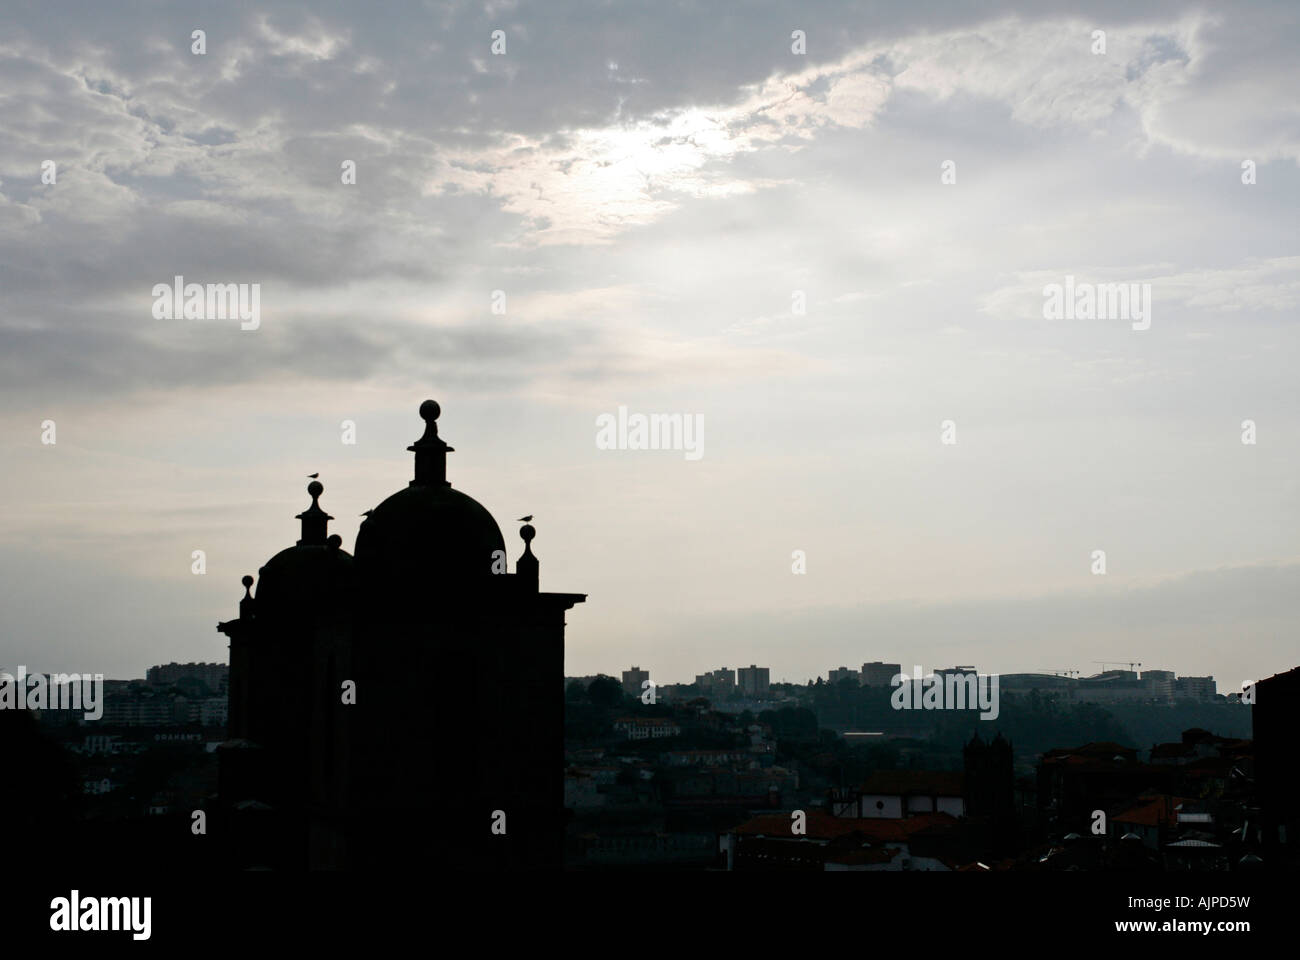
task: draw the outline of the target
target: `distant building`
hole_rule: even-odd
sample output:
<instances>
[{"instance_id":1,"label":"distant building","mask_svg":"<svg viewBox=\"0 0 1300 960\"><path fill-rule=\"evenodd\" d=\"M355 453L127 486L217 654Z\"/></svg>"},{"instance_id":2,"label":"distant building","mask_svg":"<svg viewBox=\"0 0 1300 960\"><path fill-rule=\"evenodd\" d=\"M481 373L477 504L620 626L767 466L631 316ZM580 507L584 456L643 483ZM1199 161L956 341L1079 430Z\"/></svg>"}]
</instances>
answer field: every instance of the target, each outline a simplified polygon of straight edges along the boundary
<instances>
[{"instance_id":1,"label":"distant building","mask_svg":"<svg viewBox=\"0 0 1300 960\"><path fill-rule=\"evenodd\" d=\"M1174 696L1175 672L1166 670L1147 670L1142 673L1141 678L1147 685L1153 699L1171 701Z\"/></svg>"},{"instance_id":2,"label":"distant building","mask_svg":"<svg viewBox=\"0 0 1300 960\"><path fill-rule=\"evenodd\" d=\"M728 696L736 690L736 671L725 667L705 674L697 675L694 682L703 692L717 696Z\"/></svg>"},{"instance_id":3,"label":"distant building","mask_svg":"<svg viewBox=\"0 0 1300 960\"><path fill-rule=\"evenodd\" d=\"M1140 678L1135 671L1119 670L1111 670L1095 676L1076 680L1072 688L1077 701L1101 704L1126 703L1142 703L1161 698L1153 691L1151 683Z\"/></svg>"},{"instance_id":4,"label":"distant building","mask_svg":"<svg viewBox=\"0 0 1300 960\"><path fill-rule=\"evenodd\" d=\"M855 682L859 682L859 675L858 671L844 667L829 670L828 678L831 685L837 684L843 680L850 679Z\"/></svg>"},{"instance_id":5,"label":"distant building","mask_svg":"<svg viewBox=\"0 0 1300 960\"><path fill-rule=\"evenodd\" d=\"M908 818L891 820L838 817L817 809L807 811L804 835L791 835L789 813L758 815L719 837L719 845L727 870L848 871L947 871L955 868L952 841L958 820L946 813L924 813Z\"/></svg>"},{"instance_id":6,"label":"distant building","mask_svg":"<svg viewBox=\"0 0 1300 960\"><path fill-rule=\"evenodd\" d=\"M191 705L191 716L193 720L205 726L226 727L228 719L228 700L224 698L209 698L197 702Z\"/></svg>"},{"instance_id":7,"label":"distant building","mask_svg":"<svg viewBox=\"0 0 1300 960\"><path fill-rule=\"evenodd\" d=\"M122 749L121 737L116 735L96 735L87 735L79 748L74 746L74 752L78 752L85 756L108 755L118 754Z\"/></svg>"},{"instance_id":8,"label":"distant building","mask_svg":"<svg viewBox=\"0 0 1300 960\"><path fill-rule=\"evenodd\" d=\"M756 699L741 697L736 695L730 698L716 699L710 704L715 713L735 716L747 711L754 715L773 708L773 702L769 699Z\"/></svg>"},{"instance_id":9,"label":"distant building","mask_svg":"<svg viewBox=\"0 0 1300 960\"><path fill-rule=\"evenodd\" d=\"M943 813L959 818L965 816L964 775L959 772L936 772L912 770L877 771L861 786L857 816L863 818L897 819L921 813Z\"/></svg>"},{"instance_id":10,"label":"distant building","mask_svg":"<svg viewBox=\"0 0 1300 960\"><path fill-rule=\"evenodd\" d=\"M950 683L946 678L953 677L959 679L951 681L961 687L960 678L971 677L977 684L979 675L976 667L968 665L962 665L950 668L936 669L933 672L936 679L945 684Z\"/></svg>"},{"instance_id":11,"label":"distant building","mask_svg":"<svg viewBox=\"0 0 1300 960\"><path fill-rule=\"evenodd\" d=\"M1127 835L1135 835L1141 838L1143 845L1151 849L1159 849L1163 841L1168 840L1173 830L1180 821L1180 814L1184 805L1190 806L1193 801L1163 794L1150 794L1142 796L1136 803L1109 818L1108 834L1116 838Z\"/></svg>"},{"instance_id":12,"label":"distant building","mask_svg":"<svg viewBox=\"0 0 1300 960\"><path fill-rule=\"evenodd\" d=\"M1187 677L1179 677L1174 680L1174 687L1173 694L1177 699L1212 700L1217 696L1216 682L1212 676L1196 677Z\"/></svg>"},{"instance_id":13,"label":"distant building","mask_svg":"<svg viewBox=\"0 0 1300 960\"><path fill-rule=\"evenodd\" d=\"M1151 749L1149 762L1154 765L1169 766L1184 766L1197 763L1207 771L1216 765L1201 763L1209 759L1220 758L1228 761L1229 765L1243 755L1249 755L1251 744L1249 740L1220 737L1198 727L1183 731L1180 741L1156 744Z\"/></svg>"},{"instance_id":14,"label":"distant building","mask_svg":"<svg viewBox=\"0 0 1300 960\"><path fill-rule=\"evenodd\" d=\"M1171 702L1176 699L1212 700L1217 694L1213 677L1176 677L1172 670L1148 670L1139 675L1135 671L1111 670L1095 676L1080 678L1062 674L1017 673L1000 675L1000 690L1005 693L1050 692L1060 699L1080 702L1111 703Z\"/></svg>"},{"instance_id":15,"label":"distant building","mask_svg":"<svg viewBox=\"0 0 1300 960\"><path fill-rule=\"evenodd\" d=\"M966 815L983 821L992 850L999 853L1009 853L1016 849L1019 830L1016 802L1013 745L999 733L986 743L977 733L963 748L963 795Z\"/></svg>"},{"instance_id":16,"label":"distant building","mask_svg":"<svg viewBox=\"0 0 1300 960\"><path fill-rule=\"evenodd\" d=\"M901 665L896 663L869 662L862 665L860 682L863 686L872 687L889 687L894 677L902 673Z\"/></svg>"},{"instance_id":17,"label":"distant building","mask_svg":"<svg viewBox=\"0 0 1300 960\"><path fill-rule=\"evenodd\" d=\"M174 699L166 696L136 696L119 694L117 695L106 695L101 720L103 726L166 726L187 721L188 717L178 718L176 714L176 704Z\"/></svg>"},{"instance_id":18,"label":"distant building","mask_svg":"<svg viewBox=\"0 0 1300 960\"><path fill-rule=\"evenodd\" d=\"M690 684L655 684L656 701L660 703L688 700L695 696L694 687Z\"/></svg>"},{"instance_id":19,"label":"distant building","mask_svg":"<svg viewBox=\"0 0 1300 960\"><path fill-rule=\"evenodd\" d=\"M1040 821L1048 830L1062 834L1074 831L1085 835L1091 828L1093 811L1115 809L1148 791L1172 794L1180 779L1178 767L1138 763L1137 750L1113 742L1103 741L1066 749L1055 749L1045 752L1039 762L1036 797Z\"/></svg>"},{"instance_id":20,"label":"distant building","mask_svg":"<svg viewBox=\"0 0 1300 960\"><path fill-rule=\"evenodd\" d=\"M223 663L186 663L182 664L175 662L148 668L145 678L149 684L157 686L177 684L180 680L191 679L202 681L212 692L224 692L228 686L229 666Z\"/></svg>"},{"instance_id":21,"label":"distant building","mask_svg":"<svg viewBox=\"0 0 1300 960\"><path fill-rule=\"evenodd\" d=\"M1036 691L1057 693L1065 699L1070 699L1079 682L1072 677L1056 674L1026 673L1002 674L1000 678L1000 690L1004 693L1028 693Z\"/></svg>"},{"instance_id":22,"label":"distant building","mask_svg":"<svg viewBox=\"0 0 1300 960\"><path fill-rule=\"evenodd\" d=\"M696 750L674 751L663 754L662 761L666 766L673 767L696 766L725 766L745 764L751 759L746 751L731 749L712 749L710 750Z\"/></svg>"},{"instance_id":23,"label":"distant building","mask_svg":"<svg viewBox=\"0 0 1300 960\"><path fill-rule=\"evenodd\" d=\"M666 718L624 717L616 719L612 727L617 731L625 733L628 739L632 741L673 737L680 735L681 729L673 720Z\"/></svg>"},{"instance_id":24,"label":"distant building","mask_svg":"<svg viewBox=\"0 0 1300 960\"><path fill-rule=\"evenodd\" d=\"M759 667L751 664L749 668L743 667L737 669L739 691L744 697L765 698L770 694L770 669L766 667Z\"/></svg>"},{"instance_id":25,"label":"distant building","mask_svg":"<svg viewBox=\"0 0 1300 960\"><path fill-rule=\"evenodd\" d=\"M630 696L640 697L646 688L644 684L650 679L650 673L634 665L630 670L622 671L622 687L624 692Z\"/></svg>"}]
</instances>

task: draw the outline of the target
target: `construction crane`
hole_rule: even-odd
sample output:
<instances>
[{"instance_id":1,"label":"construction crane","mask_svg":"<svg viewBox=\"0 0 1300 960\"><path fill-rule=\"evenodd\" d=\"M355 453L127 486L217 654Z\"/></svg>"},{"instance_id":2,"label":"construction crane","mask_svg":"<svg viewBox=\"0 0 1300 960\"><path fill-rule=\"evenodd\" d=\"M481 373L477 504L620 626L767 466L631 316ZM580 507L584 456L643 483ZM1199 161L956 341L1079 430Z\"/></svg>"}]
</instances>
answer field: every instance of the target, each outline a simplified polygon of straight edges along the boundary
<instances>
[{"instance_id":1,"label":"construction crane","mask_svg":"<svg viewBox=\"0 0 1300 960\"><path fill-rule=\"evenodd\" d=\"M1141 667L1143 663L1134 661L1124 661L1120 659L1113 659L1109 660L1096 660L1091 662L1103 665L1103 671L1105 673L1106 665L1110 663L1121 664L1127 664L1130 672L1135 672L1135 667Z\"/></svg>"}]
</instances>

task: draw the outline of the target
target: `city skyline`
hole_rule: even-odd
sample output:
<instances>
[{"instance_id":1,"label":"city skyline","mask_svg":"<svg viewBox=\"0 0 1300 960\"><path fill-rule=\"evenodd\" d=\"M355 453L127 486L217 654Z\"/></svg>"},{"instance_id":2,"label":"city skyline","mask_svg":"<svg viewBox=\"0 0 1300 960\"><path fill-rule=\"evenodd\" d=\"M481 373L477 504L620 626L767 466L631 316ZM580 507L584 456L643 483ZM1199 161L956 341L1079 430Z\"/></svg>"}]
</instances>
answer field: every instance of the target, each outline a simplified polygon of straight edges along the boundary
<instances>
[{"instance_id":1,"label":"city skyline","mask_svg":"<svg viewBox=\"0 0 1300 960\"><path fill-rule=\"evenodd\" d=\"M164 664L152 664L143 673L129 676L105 677L106 681L120 682L141 681L152 683L167 683L166 677L172 675L203 677L229 668L229 664L223 661L179 663L175 660ZM1124 664L1119 661L1106 661L1116 665L1087 675L1079 671L1057 670L1018 670L1008 675L1072 676L1076 679L1096 679L1113 673L1174 673L1180 679L1188 678L1201 679L1199 675L1186 674L1160 667L1146 667L1139 664L1137 669L1120 669ZM838 668L826 666L803 681L785 678L772 679L771 683L805 685L810 679L813 683L838 669L846 669L855 674L862 672L857 668L842 665ZM937 672L974 668L979 672L977 665L952 664L947 666L933 665L925 670L926 677ZM771 669L760 664L750 664L729 668L725 666L713 670L730 671L734 678L741 671L756 668L765 671ZM629 672L616 670L614 674L599 671L595 674L565 674L566 680L603 676L618 679L619 672ZM654 681L655 686L687 686L698 680L701 675L696 673L694 680ZM636 664L631 669L643 671L651 680L650 672ZM888 662L873 661L870 665L894 666ZM29 675L49 672L28 669ZM0 671L4 671L5 665L0 663ZM154 679L155 673L162 679ZM907 675L912 675L907 671L902 672Z\"/></svg>"}]
</instances>

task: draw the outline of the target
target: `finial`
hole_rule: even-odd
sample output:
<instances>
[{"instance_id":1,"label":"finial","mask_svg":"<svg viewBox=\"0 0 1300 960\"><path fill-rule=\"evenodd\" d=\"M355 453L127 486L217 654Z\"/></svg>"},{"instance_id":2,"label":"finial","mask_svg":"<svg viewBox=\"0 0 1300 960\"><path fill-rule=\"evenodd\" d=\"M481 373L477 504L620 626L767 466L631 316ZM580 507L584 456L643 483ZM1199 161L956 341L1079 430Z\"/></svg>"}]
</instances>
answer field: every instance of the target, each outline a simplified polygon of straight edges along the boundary
<instances>
[{"instance_id":1,"label":"finial","mask_svg":"<svg viewBox=\"0 0 1300 960\"><path fill-rule=\"evenodd\" d=\"M536 592L538 587L538 576L539 566L537 558L531 551L531 542L536 534L535 528L530 524L526 523L519 531L521 537L525 543L525 549L516 564L516 576L521 586L529 592Z\"/></svg>"},{"instance_id":2,"label":"finial","mask_svg":"<svg viewBox=\"0 0 1300 960\"><path fill-rule=\"evenodd\" d=\"M245 589L245 595L240 599L239 604L240 619L251 619L254 615L254 599L251 593L251 589L254 583L254 578L250 575L244 575L241 579L241 583Z\"/></svg>"},{"instance_id":3,"label":"finial","mask_svg":"<svg viewBox=\"0 0 1300 960\"><path fill-rule=\"evenodd\" d=\"M337 534L331 534L327 541L327 546L332 550L338 550L342 544L342 538Z\"/></svg>"},{"instance_id":4,"label":"finial","mask_svg":"<svg viewBox=\"0 0 1300 960\"><path fill-rule=\"evenodd\" d=\"M307 486L307 491L312 498L312 502L309 508L294 518L301 520L302 535L298 545L322 545L326 543L326 534L328 521L334 518L323 511L318 504L318 499L324 491L323 485L318 480L314 480Z\"/></svg>"},{"instance_id":5,"label":"finial","mask_svg":"<svg viewBox=\"0 0 1300 960\"><path fill-rule=\"evenodd\" d=\"M436 421L441 412L440 404L429 398L420 405L419 414L426 424L422 437L407 449L415 454L415 477L410 486L450 486L446 479L446 454L454 449L439 438Z\"/></svg>"}]
</instances>

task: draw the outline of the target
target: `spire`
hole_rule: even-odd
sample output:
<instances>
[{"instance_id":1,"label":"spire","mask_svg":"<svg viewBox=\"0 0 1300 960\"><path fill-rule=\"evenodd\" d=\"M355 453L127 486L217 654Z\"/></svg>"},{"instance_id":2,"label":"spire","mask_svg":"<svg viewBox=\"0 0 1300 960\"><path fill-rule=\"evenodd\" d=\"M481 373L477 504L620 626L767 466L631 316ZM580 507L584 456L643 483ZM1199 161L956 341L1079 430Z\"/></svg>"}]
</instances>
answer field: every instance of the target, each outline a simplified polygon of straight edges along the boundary
<instances>
[{"instance_id":1,"label":"spire","mask_svg":"<svg viewBox=\"0 0 1300 960\"><path fill-rule=\"evenodd\" d=\"M531 550L531 542L534 538L536 533L535 528L530 524L526 523L520 530L520 535L526 544L524 552L516 563L516 576L520 578L524 588L536 592L538 585L539 562Z\"/></svg>"},{"instance_id":2,"label":"spire","mask_svg":"<svg viewBox=\"0 0 1300 960\"><path fill-rule=\"evenodd\" d=\"M426 423L425 431L421 438L406 449L415 453L415 477L410 486L451 486L446 479L446 453L454 451L438 435L436 421L440 414L440 405L432 399L424 401L420 406L419 413Z\"/></svg>"},{"instance_id":3,"label":"spire","mask_svg":"<svg viewBox=\"0 0 1300 960\"><path fill-rule=\"evenodd\" d=\"M307 491L312 498L312 504L307 510L295 517L301 520L302 535L298 545L324 545L326 541L327 523L333 518L327 514L319 507L318 499L324 490L323 486L319 481L313 480L308 486Z\"/></svg>"}]
</instances>

